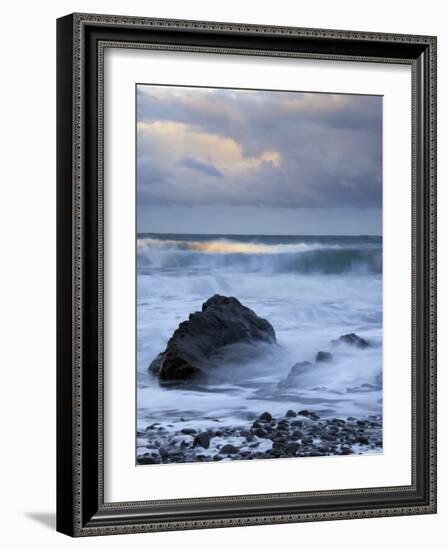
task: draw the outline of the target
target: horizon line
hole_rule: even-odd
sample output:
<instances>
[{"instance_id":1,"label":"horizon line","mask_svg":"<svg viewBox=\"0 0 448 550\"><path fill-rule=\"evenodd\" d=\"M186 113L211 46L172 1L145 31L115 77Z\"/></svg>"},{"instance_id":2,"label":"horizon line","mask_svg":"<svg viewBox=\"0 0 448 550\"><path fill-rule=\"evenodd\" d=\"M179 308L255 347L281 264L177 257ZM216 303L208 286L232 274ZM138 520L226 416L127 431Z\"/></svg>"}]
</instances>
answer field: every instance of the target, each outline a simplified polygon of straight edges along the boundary
<instances>
[{"instance_id":1,"label":"horizon line","mask_svg":"<svg viewBox=\"0 0 448 550\"><path fill-rule=\"evenodd\" d=\"M231 236L235 237L242 236L267 237L334 237L382 237L382 234L354 234L356 233L348 234L309 233L291 234L280 233L276 234L272 233L226 233L228 232L213 233L180 232L170 232L148 231L136 231L136 235L142 234L165 235L180 235L203 236Z\"/></svg>"}]
</instances>

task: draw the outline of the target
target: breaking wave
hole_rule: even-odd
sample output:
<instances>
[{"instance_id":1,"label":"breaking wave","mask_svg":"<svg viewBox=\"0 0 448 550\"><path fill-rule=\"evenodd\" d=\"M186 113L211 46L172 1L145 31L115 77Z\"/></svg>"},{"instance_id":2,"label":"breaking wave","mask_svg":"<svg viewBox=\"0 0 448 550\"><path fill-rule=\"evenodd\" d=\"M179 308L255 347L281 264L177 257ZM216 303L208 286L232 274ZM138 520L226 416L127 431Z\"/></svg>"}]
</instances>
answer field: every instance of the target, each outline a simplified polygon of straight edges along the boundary
<instances>
[{"instance_id":1,"label":"breaking wave","mask_svg":"<svg viewBox=\"0 0 448 550\"><path fill-rule=\"evenodd\" d=\"M334 238L331 242L321 242L317 240L305 242L298 237L295 242L272 242L240 240L216 239L202 240L198 239L180 240L166 238L140 237L137 241L138 268L147 269L170 269L203 270L215 269L219 271L242 272L285 273L311 273L336 274L348 272L374 274L379 274L382 270L382 257L381 244L373 242L368 238L364 241L351 240L342 237L338 243Z\"/></svg>"}]
</instances>

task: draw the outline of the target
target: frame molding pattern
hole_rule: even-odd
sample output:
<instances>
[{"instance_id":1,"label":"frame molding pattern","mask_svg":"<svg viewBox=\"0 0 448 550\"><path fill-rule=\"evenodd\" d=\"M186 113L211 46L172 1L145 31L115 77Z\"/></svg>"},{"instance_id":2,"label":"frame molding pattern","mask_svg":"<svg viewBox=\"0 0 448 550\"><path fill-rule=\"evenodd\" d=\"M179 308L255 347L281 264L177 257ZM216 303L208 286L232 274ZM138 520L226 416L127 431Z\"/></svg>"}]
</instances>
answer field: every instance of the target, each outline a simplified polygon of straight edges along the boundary
<instances>
[{"instance_id":1,"label":"frame molding pattern","mask_svg":"<svg viewBox=\"0 0 448 550\"><path fill-rule=\"evenodd\" d=\"M436 37L395 34L244 24L88 14L74 14L58 21L70 19L72 34L72 127L71 146L72 150L71 197L72 210L71 233L72 262L71 365L58 364L59 376L69 369L71 380L72 455L71 470L71 510L58 503L58 530L74 536L84 536L241 526L434 513L436 512L436 68ZM98 325L99 390L98 411L99 423L97 512L103 519L99 522L85 519L83 507L83 373L84 229L84 200L83 187L85 152L83 128L85 72L84 63L85 48L83 34L88 25L103 27L166 31L178 31L179 43L175 45L116 41L110 42L114 47L162 49L167 50L315 58L335 60L411 64L413 71L413 126L415 126L415 93L418 61L410 57L397 58L384 56L342 55L290 51L180 45L183 31L241 35L289 37L299 39L337 40L361 43L393 45L398 44L418 46L428 52L429 58L426 80L428 87L428 115L425 120L428 144L425 175L428 195L428 203L425 222L427 231L427 287L428 305L426 330L428 334L427 397L428 431L426 435L428 450L428 482L426 503L419 505L384 507L369 506L365 509L274 514L251 513L245 517L232 517L175 521L132 520L132 516L138 506L153 504L158 502L142 502L104 503L102 479L102 391L103 257L103 213L102 206L103 184L102 164L103 94L102 86L98 86L98 169L98 294L99 298ZM397 487L300 493L293 495L339 495L368 494L379 490L393 493L415 490L415 432L413 424L413 484L408 487ZM269 497L280 499L293 493L272 495L258 495L160 501L165 503L222 502L265 499ZM413 162L413 260L416 256L415 247L415 189L417 178L415 166L416 146L416 130L414 127L412 148ZM103 79L103 52L107 42L98 44L98 78ZM413 291L412 310L415 318L416 301ZM415 400L415 373L413 368L413 403ZM63 468L63 458L57 458ZM413 279L416 275L413 261ZM58 427L58 439L62 436Z\"/></svg>"}]
</instances>

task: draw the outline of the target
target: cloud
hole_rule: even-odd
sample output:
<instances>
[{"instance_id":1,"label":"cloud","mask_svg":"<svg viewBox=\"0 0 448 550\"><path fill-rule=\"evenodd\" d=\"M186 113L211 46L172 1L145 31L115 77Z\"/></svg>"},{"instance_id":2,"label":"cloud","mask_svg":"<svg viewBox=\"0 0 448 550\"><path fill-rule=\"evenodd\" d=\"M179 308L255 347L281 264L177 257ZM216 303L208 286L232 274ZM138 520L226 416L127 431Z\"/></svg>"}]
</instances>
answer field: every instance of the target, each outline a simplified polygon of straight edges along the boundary
<instances>
[{"instance_id":1,"label":"cloud","mask_svg":"<svg viewBox=\"0 0 448 550\"><path fill-rule=\"evenodd\" d=\"M262 206L276 208L381 208L382 163L381 159L382 141L382 100L377 96L284 92L275 92L159 86L138 86L137 96L138 138L137 178L139 202L149 204Z\"/></svg>"},{"instance_id":2,"label":"cloud","mask_svg":"<svg viewBox=\"0 0 448 550\"><path fill-rule=\"evenodd\" d=\"M143 122L138 122L138 148L141 155L152 154L155 147L166 156L174 160L188 156L199 163L211 165L224 174L231 174L245 172L259 168L264 162L276 167L280 166L281 160L280 154L274 150L264 150L257 156L245 156L242 145L232 138L214 133L195 130L194 125L169 121L156 121L151 123Z\"/></svg>"},{"instance_id":3,"label":"cloud","mask_svg":"<svg viewBox=\"0 0 448 550\"><path fill-rule=\"evenodd\" d=\"M191 157L185 157L181 162L185 167L190 168L211 176L218 177L223 177L223 174L216 167L211 164L195 159Z\"/></svg>"}]
</instances>

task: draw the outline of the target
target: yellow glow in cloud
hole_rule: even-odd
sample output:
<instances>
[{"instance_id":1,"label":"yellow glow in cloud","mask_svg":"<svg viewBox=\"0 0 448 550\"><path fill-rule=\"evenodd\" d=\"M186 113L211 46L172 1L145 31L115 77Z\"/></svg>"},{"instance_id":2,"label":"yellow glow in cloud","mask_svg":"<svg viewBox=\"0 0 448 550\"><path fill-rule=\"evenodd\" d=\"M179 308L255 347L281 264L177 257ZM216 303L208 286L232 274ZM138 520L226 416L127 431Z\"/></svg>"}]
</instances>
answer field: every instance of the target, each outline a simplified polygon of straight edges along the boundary
<instances>
[{"instance_id":1,"label":"yellow glow in cloud","mask_svg":"<svg viewBox=\"0 0 448 550\"><path fill-rule=\"evenodd\" d=\"M257 169L265 162L276 168L280 166L282 159L280 153L274 150L266 150L257 156L245 156L241 144L231 138L212 133L198 131L188 124L169 121L156 121L151 123L143 122L138 122L138 129L142 137L146 136L156 138L159 144L163 147L164 153L174 161L187 157L192 157L200 161L212 164L223 173L231 173Z\"/></svg>"}]
</instances>

